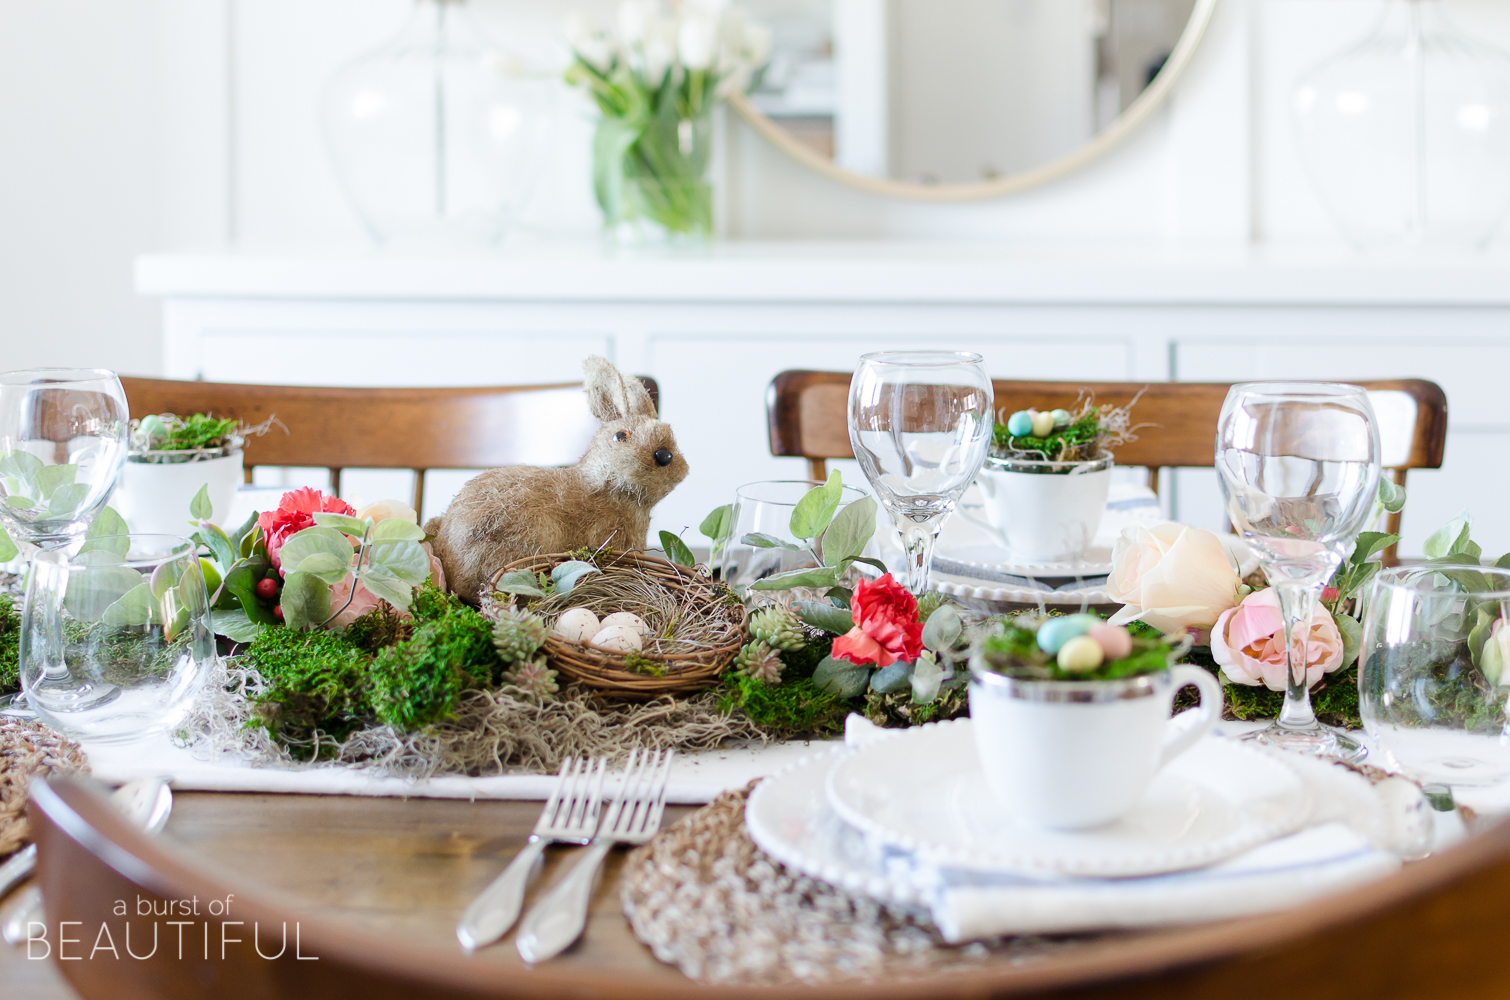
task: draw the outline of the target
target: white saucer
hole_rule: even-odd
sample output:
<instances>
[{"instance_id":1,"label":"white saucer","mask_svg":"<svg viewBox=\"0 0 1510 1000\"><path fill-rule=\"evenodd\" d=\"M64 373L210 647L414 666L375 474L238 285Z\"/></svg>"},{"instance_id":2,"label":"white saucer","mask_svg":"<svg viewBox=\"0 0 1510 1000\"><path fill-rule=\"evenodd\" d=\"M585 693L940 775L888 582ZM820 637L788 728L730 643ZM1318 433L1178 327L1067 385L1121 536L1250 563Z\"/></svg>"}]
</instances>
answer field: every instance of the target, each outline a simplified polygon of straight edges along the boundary
<instances>
[{"instance_id":1,"label":"white saucer","mask_svg":"<svg viewBox=\"0 0 1510 1000\"><path fill-rule=\"evenodd\" d=\"M916 880L915 869L905 864L888 865L874 845L867 844L863 834L841 821L828 806L825 794L826 776L836 762L849 751L842 747L806 756L758 782L747 801L745 816L747 830L757 846L792 870L851 892L901 906L922 905L924 884Z\"/></svg>"},{"instance_id":2,"label":"white saucer","mask_svg":"<svg viewBox=\"0 0 1510 1000\"><path fill-rule=\"evenodd\" d=\"M1113 568L1111 545L1091 546L1079 559L1054 561L1029 559L1017 556L1008 548L994 544L957 545L939 551L935 556L935 566L942 561L956 566L941 570L952 575L990 580L999 575L1058 578L1079 577L1105 577Z\"/></svg>"},{"instance_id":3,"label":"white saucer","mask_svg":"<svg viewBox=\"0 0 1510 1000\"><path fill-rule=\"evenodd\" d=\"M978 873L1043 876L1125 877L1156 874L1208 866L1299 828L1310 811L1310 797L1302 778L1275 756L1230 739L1210 735L1164 768L1155 778L1140 804L1119 821L1088 831L1052 831L1021 824L992 796L979 765L969 719L914 728L843 757L829 772L826 785L828 803L840 818L883 844L940 867Z\"/></svg>"}]
</instances>

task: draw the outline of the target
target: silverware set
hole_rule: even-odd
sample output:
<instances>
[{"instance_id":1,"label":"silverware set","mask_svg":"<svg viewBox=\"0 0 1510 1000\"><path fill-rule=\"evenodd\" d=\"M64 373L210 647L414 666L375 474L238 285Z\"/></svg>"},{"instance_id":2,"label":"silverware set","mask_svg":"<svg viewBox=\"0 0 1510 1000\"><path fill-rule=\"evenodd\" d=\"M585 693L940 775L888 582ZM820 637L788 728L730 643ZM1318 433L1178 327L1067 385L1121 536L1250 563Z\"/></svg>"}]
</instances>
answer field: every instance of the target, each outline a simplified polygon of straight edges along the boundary
<instances>
[{"instance_id":1,"label":"silverware set","mask_svg":"<svg viewBox=\"0 0 1510 1000\"><path fill-rule=\"evenodd\" d=\"M558 781L528 841L504 872L473 901L456 927L459 942L469 952L499 940L519 918L526 890L540 870L544 848L553 842L587 847L572 869L546 893L524 917L515 943L525 962L538 963L558 955L581 936L603 861L616 844L642 845L661 827L673 751L632 751L605 805L603 792L607 767L606 759L569 759L561 768Z\"/></svg>"}]
</instances>

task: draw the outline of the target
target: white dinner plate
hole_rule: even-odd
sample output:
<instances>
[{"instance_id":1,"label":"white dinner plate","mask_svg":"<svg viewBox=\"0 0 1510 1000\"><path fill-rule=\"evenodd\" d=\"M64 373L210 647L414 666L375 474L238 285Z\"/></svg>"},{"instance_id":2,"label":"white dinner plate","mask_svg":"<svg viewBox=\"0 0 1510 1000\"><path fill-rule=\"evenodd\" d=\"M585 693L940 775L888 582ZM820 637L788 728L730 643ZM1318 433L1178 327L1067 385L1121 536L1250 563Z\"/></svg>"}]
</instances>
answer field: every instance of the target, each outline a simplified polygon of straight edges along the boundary
<instances>
[{"instance_id":1,"label":"white dinner plate","mask_svg":"<svg viewBox=\"0 0 1510 1000\"><path fill-rule=\"evenodd\" d=\"M867 842L863 834L839 820L826 801L825 784L828 771L849 750L839 747L806 756L758 782L747 801L745 816L747 829L756 846L792 870L851 892L901 906L921 905L924 886L908 863L888 866L883 852Z\"/></svg>"},{"instance_id":2,"label":"white dinner plate","mask_svg":"<svg viewBox=\"0 0 1510 1000\"><path fill-rule=\"evenodd\" d=\"M1138 805L1129 814L1105 826L1083 831L1053 831L1022 823L990 792L979 764L969 719L917 727L841 758L829 772L826 783L827 801L837 816L886 846L911 854L924 863L973 873L1042 876L1122 877L1157 874L1208 866L1299 828L1310 811L1310 796L1301 778L1278 757L1232 739L1209 735L1161 770Z\"/></svg>"}]
</instances>

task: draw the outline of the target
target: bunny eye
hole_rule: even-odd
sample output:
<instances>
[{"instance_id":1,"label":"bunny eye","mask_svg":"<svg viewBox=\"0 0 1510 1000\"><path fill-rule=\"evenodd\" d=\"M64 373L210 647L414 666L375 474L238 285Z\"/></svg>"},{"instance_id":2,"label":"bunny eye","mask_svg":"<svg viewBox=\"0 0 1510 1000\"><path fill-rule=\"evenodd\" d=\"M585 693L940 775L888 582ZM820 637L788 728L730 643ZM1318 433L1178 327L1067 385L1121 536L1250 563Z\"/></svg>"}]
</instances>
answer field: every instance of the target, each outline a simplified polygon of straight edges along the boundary
<instances>
[{"instance_id":1,"label":"bunny eye","mask_svg":"<svg viewBox=\"0 0 1510 1000\"><path fill-rule=\"evenodd\" d=\"M620 442L627 440L627 432L620 430L614 434L614 440Z\"/></svg>"}]
</instances>

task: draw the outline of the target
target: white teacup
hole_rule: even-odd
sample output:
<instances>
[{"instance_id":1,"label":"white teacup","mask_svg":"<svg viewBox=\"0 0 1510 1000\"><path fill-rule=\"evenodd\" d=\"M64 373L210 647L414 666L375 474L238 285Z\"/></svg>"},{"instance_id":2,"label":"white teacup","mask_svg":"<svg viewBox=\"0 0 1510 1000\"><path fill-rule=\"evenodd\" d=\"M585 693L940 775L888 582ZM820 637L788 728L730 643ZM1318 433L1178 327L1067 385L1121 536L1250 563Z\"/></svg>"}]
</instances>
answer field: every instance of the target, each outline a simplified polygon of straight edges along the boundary
<instances>
[{"instance_id":1,"label":"white teacup","mask_svg":"<svg viewBox=\"0 0 1510 1000\"><path fill-rule=\"evenodd\" d=\"M999 801L1016 817L1034 825L1058 829L1081 829L1109 823L1133 809L1160 768L1192 746L1220 717L1223 699L1220 683L1207 671L1197 666L1177 665L1164 672L1111 681L1022 680L973 666L969 694L972 727L986 780ZM1196 685L1202 697L1199 706L1169 718L1176 692L1186 685Z\"/></svg>"},{"instance_id":2,"label":"white teacup","mask_svg":"<svg viewBox=\"0 0 1510 1000\"><path fill-rule=\"evenodd\" d=\"M986 530L1018 558L1047 561L1072 559L1083 554L1096 535L1105 510L1114 458L1109 453L1097 460L1085 462L1060 462L990 459L975 478L985 501L985 521L960 507L958 514Z\"/></svg>"}]
</instances>

